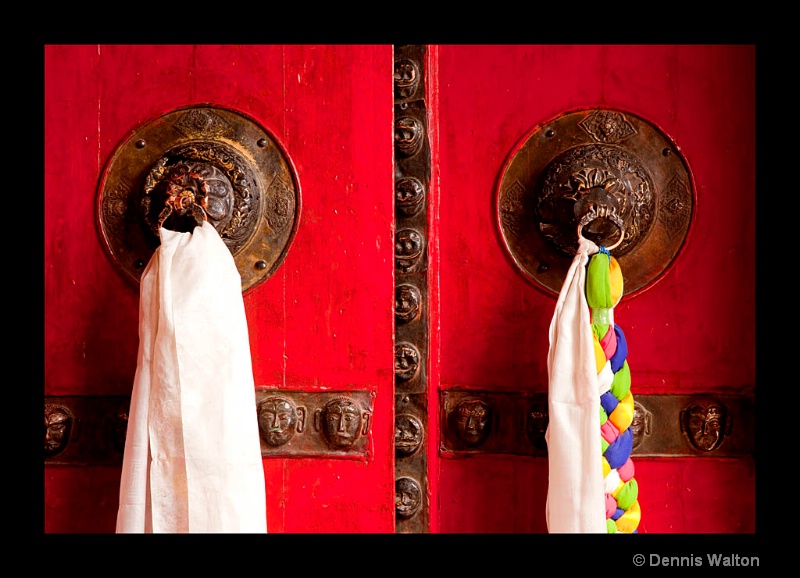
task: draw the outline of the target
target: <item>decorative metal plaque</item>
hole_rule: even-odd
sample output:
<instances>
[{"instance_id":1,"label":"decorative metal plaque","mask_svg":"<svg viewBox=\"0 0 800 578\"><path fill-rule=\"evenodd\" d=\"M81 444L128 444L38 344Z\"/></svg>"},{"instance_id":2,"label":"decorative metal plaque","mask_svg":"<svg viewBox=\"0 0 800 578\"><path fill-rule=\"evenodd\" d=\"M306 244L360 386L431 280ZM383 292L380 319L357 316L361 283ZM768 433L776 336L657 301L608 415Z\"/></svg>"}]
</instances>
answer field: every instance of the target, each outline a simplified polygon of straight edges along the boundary
<instances>
[{"instance_id":1,"label":"decorative metal plaque","mask_svg":"<svg viewBox=\"0 0 800 578\"><path fill-rule=\"evenodd\" d=\"M257 387L255 391L256 409L251 419L258 422L262 457L303 457L368 460L372 452L372 419L374 408L375 392L362 390L313 392L301 391L279 391ZM44 412L45 431L44 446L44 464L49 465L89 466L98 465L121 465L127 432L130 403L130 396L66 396L62 397L45 397ZM420 437L423 433L410 431L405 437L409 454L413 453L414 432Z\"/></svg>"},{"instance_id":2,"label":"decorative metal plaque","mask_svg":"<svg viewBox=\"0 0 800 578\"><path fill-rule=\"evenodd\" d=\"M110 257L128 279L138 284L145 267L159 244L159 227L190 232L202 219L212 223L233 255L242 279L242 291L247 291L271 276L283 261L296 231L300 209L299 185L289 159L269 133L254 121L236 112L216 107L198 106L176 110L151 121L132 132L109 159L99 187L97 216L104 245Z\"/></svg>"},{"instance_id":3,"label":"decorative metal plaque","mask_svg":"<svg viewBox=\"0 0 800 578\"><path fill-rule=\"evenodd\" d=\"M121 465L127 431L130 397L103 396L66 396L62 397L46 397L44 406L45 418L45 452L44 463L50 465L71 465L75 466L102 465Z\"/></svg>"},{"instance_id":4,"label":"decorative metal plaque","mask_svg":"<svg viewBox=\"0 0 800 578\"><path fill-rule=\"evenodd\" d=\"M629 295L645 289L664 275L681 251L689 231L695 204L694 187L689 169L677 146L653 124L627 112L596 109L567 113L535 128L514 151L502 172L497 195L497 218L505 245L515 264L526 276L548 292L558 295L577 248L579 225L591 220L591 225L582 228L581 235L601 246L614 247L610 252L619 262L625 277L624 294ZM597 214L608 218L591 219Z\"/></svg>"},{"instance_id":5,"label":"decorative metal plaque","mask_svg":"<svg viewBox=\"0 0 800 578\"><path fill-rule=\"evenodd\" d=\"M645 394L634 396L634 415L630 426L632 434L632 455L644 457L741 457L755 455L755 399L749 396L723 395L660 395ZM451 388L440 392L441 404L440 426L441 430L440 453L445 458L462 458L482 454L507 454L536 457L547 457L546 433L549 421L548 397L546 393L504 392Z\"/></svg>"},{"instance_id":6,"label":"decorative metal plaque","mask_svg":"<svg viewBox=\"0 0 800 578\"><path fill-rule=\"evenodd\" d=\"M304 391L278 391L256 388L257 412L263 457L312 457L366 459L371 455L371 430L375 391L312 392Z\"/></svg>"}]
</instances>

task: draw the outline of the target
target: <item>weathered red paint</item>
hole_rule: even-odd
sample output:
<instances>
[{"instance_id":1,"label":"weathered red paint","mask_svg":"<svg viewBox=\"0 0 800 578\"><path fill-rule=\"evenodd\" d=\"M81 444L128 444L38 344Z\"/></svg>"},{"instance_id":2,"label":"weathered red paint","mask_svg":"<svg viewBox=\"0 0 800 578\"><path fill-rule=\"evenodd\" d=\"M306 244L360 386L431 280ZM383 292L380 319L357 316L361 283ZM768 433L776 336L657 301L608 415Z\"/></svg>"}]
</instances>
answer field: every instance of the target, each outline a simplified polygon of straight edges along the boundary
<instances>
[{"instance_id":1,"label":"weathered red paint","mask_svg":"<svg viewBox=\"0 0 800 578\"><path fill-rule=\"evenodd\" d=\"M651 121L676 142L689 164L697 187L697 208L687 244L671 270L654 285L617 305L614 319L626 333L633 394L754 393L755 383L755 133L755 62L753 46L440 46L437 78L443 94L439 108L439 217L440 387L547 392L548 331L556 298L541 291L514 266L499 235L494 207L499 172L511 151L534 127L570 110L606 107L628 111ZM731 462L705 458L696 460L637 459L643 532L753 532L755 527L754 460ZM547 481L547 460L484 457L440 461L441 532L546 531L544 516ZM704 501L736 503L736 507L716 508L711 516L700 515Z\"/></svg>"},{"instance_id":2,"label":"weathered red paint","mask_svg":"<svg viewBox=\"0 0 800 578\"><path fill-rule=\"evenodd\" d=\"M301 197L301 224L284 263L270 279L245 295L256 386L304 390L370 390L376 393L369 460L265 459L268 527L273 532L394 532L393 391L393 293L392 46L46 46L46 141L55 146L47 146L45 212L46 327L45 395L129 395L137 356L138 291L118 274L104 252L95 227L96 186L112 150L140 124L179 107L203 102L237 109L262 123L285 149L297 172ZM94 467L52 468L45 471L46 531L113 532L120 472L98 477Z\"/></svg>"},{"instance_id":3,"label":"weathered red paint","mask_svg":"<svg viewBox=\"0 0 800 578\"><path fill-rule=\"evenodd\" d=\"M369 460L264 459L270 532L394 532L393 377L393 293L392 46L52 45L45 48L45 395L129 395L136 363L138 294L107 259L95 226L96 186L113 149L142 123L181 106L206 102L240 110L267 126L295 165L302 199L300 227L284 263L271 279L245 295L256 384L287 389L371 389L377 392ZM523 277L504 250L495 217L495 187L507 155L535 126L569 110L599 107L625 109L654 123L677 143L691 167L697 194L695 220L686 246L673 267L657 284L617 305L615 318L627 335L634 394L755 393L755 50L753 46L430 45L426 81L433 163L429 230L431 343L428 447L431 532L546 532L547 461L541 458L479 455L468 459L440 459L438 451L437 393L449 387L546 392L548 329L556 299ZM751 533L755 531L755 459L637 458L643 533ZM45 532L113 532L119 477L116 467L45 467Z\"/></svg>"}]
</instances>

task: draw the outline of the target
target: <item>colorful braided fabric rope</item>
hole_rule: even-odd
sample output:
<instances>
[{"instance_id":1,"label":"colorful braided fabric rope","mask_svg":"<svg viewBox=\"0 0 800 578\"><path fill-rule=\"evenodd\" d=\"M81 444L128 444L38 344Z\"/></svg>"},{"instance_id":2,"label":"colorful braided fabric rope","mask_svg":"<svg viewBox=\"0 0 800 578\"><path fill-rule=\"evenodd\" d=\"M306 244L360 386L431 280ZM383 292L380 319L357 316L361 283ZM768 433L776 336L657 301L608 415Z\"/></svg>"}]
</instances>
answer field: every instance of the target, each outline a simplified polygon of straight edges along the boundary
<instances>
[{"instance_id":1,"label":"colorful braided fabric rope","mask_svg":"<svg viewBox=\"0 0 800 578\"><path fill-rule=\"evenodd\" d=\"M591 314L593 338L600 391L600 412L602 459L606 508L606 523L608 533L637 533L641 515L638 497L638 485L634 476L634 466L630 456L633 442L631 427L634 413L634 402L631 390L631 377L627 359L627 344L622 329L614 323L613 310L623 295L623 279L619 264L603 246L598 252L592 255L587 266L586 295Z\"/></svg>"}]
</instances>

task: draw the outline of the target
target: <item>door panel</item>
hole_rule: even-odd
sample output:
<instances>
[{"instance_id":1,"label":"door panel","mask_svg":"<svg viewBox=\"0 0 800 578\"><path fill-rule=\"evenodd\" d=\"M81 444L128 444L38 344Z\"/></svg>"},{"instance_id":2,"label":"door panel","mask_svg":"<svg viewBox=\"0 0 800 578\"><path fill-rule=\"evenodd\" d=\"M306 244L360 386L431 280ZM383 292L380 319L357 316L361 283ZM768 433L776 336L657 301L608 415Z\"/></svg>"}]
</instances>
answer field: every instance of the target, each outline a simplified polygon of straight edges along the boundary
<instances>
[{"instance_id":1,"label":"door panel","mask_svg":"<svg viewBox=\"0 0 800 578\"><path fill-rule=\"evenodd\" d=\"M47 46L45 52L46 94L46 140L61 143L46 154L45 235L46 326L45 331L45 396L130 396L137 355L138 287L124 280L105 253L96 228L97 187L105 164L117 146L142 124L181 107L200 103L231 108L258 120L278 141L295 167L301 197L300 222L286 258L271 277L244 295L256 389L309 392L370 392L374 397L366 458L355 459L265 457L268 527L271 532L390 532L394 530L392 325L393 321L392 142L391 46ZM114 532L120 469L91 465L45 465L45 530L49 532ZM304 435L319 435L312 426Z\"/></svg>"},{"instance_id":2,"label":"door panel","mask_svg":"<svg viewBox=\"0 0 800 578\"><path fill-rule=\"evenodd\" d=\"M597 108L621 109L645 118L674 140L687 160L696 184L696 207L691 233L671 271L638 295L623 299L614 313L627 338L633 395L718 394L753 396L755 385L755 318L754 47L741 46L444 46L438 47L438 79L442 94L438 110L439 207L438 246L440 389L547 394L548 329L555 308L555 295L545 292L518 269L504 248L494 207L501 170L514 148L536 127L568 111ZM749 456L741 459L638 457L633 453L642 513L640 532L754 532L755 519L755 463ZM546 532L547 458L475 453L466 459L440 459L441 532ZM713 516L693 515L715 504ZM721 506L735 500L735 509Z\"/></svg>"}]
</instances>

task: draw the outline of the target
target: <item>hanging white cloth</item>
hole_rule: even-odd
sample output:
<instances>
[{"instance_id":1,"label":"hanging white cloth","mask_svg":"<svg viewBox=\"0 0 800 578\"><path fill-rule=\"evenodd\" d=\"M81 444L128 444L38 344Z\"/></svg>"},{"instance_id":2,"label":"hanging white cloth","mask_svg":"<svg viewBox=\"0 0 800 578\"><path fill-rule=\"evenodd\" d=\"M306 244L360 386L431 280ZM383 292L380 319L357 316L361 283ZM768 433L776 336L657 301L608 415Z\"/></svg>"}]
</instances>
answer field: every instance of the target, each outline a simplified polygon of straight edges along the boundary
<instances>
[{"instance_id":1,"label":"hanging white cloth","mask_svg":"<svg viewBox=\"0 0 800 578\"><path fill-rule=\"evenodd\" d=\"M116 532L121 533L263 533L267 532L265 483L256 411L256 401L248 332L239 274L232 255L212 225L206 222L187 234L160 228L161 242L142 275L140 290L139 347L124 454Z\"/></svg>"},{"instance_id":2,"label":"hanging white cloth","mask_svg":"<svg viewBox=\"0 0 800 578\"><path fill-rule=\"evenodd\" d=\"M549 533L607 533L600 425L600 389L595 358L590 313L585 295L586 267L590 256L598 251L598 246L580 235L578 250L572 262L559 295L549 330L548 374L549 378L548 400L549 420L546 435L549 465L549 482L546 506L546 519Z\"/></svg>"}]
</instances>

